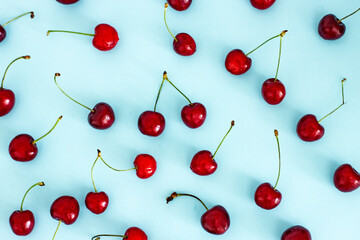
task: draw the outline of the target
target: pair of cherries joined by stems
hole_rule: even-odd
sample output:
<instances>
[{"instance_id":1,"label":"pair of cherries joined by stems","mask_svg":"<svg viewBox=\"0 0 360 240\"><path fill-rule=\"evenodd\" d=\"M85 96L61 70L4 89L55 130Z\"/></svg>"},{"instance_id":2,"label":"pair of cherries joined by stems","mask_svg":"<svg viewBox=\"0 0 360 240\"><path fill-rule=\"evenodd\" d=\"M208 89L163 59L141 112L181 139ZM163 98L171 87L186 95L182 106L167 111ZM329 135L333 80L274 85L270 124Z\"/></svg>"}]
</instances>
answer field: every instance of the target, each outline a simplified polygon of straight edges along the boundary
<instances>
[{"instance_id":1,"label":"pair of cherries joined by stems","mask_svg":"<svg viewBox=\"0 0 360 240\"><path fill-rule=\"evenodd\" d=\"M98 155L92 166L91 171L91 178L94 188L94 192L89 192L85 199L85 205L92 213L96 214L100 214L104 212L107 208L109 201L108 195L104 192L98 192L93 178L93 171L94 167L98 160L100 158L103 163L108 167L113 170L119 172L129 171L132 170L136 170L136 175L141 179L146 179L151 177L156 171L157 167L157 163L155 159L151 155L147 154L140 154L135 158L134 163L134 168L123 170L119 170L112 167L102 158L100 149L98 151Z\"/></svg>"},{"instance_id":2,"label":"pair of cherries joined by stems","mask_svg":"<svg viewBox=\"0 0 360 240\"><path fill-rule=\"evenodd\" d=\"M16 17L16 18L13 19L9 21L4 24L0 25L0 42L1 42L5 39L7 34L6 35L6 31L4 27L10 23L26 15L30 15L31 19L33 19L35 17L34 12L30 11L32 12L28 12Z\"/></svg>"},{"instance_id":3,"label":"pair of cherries joined by stems","mask_svg":"<svg viewBox=\"0 0 360 240\"><path fill-rule=\"evenodd\" d=\"M139 117L138 122L138 127L141 133L148 136L156 137L160 135L164 131L165 127L165 120L164 116L160 113L156 111L157 105L163 86L164 82L166 81L172 85L182 96L184 96L189 103L189 105L184 106L181 112L181 117L186 126L190 128L197 128L203 125L205 121L207 113L206 112L206 108L201 103L195 102L196 103L191 102L189 98L178 89L169 79L166 70L163 74L163 79L161 83L155 103L154 110L152 111L146 111L142 113Z\"/></svg>"},{"instance_id":4,"label":"pair of cherries joined by stems","mask_svg":"<svg viewBox=\"0 0 360 240\"><path fill-rule=\"evenodd\" d=\"M115 121L115 115L113 110L111 106L105 102L101 102L96 104L93 109L90 108L82 104L71 97L63 91L60 87L57 82L57 77L59 77L61 73L56 73L54 77L54 81L56 85L60 90L63 94L76 103L89 110L90 112L88 115L88 121L90 125L91 126L96 129L103 130L107 129L111 127Z\"/></svg>"}]
</instances>

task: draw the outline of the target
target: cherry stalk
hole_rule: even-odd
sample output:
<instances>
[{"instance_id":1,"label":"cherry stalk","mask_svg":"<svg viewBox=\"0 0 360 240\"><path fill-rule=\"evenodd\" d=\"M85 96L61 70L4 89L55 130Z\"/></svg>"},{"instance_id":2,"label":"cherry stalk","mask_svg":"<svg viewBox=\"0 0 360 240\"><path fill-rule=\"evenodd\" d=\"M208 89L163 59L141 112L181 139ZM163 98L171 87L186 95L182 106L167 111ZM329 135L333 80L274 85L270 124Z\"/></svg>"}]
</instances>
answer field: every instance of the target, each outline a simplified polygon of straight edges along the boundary
<instances>
[{"instance_id":1,"label":"cherry stalk","mask_svg":"<svg viewBox=\"0 0 360 240\"><path fill-rule=\"evenodd\" d=\"M20 15L12 19L4 24L0 25L0 42L1 42L5 39L7 34L6 35L6 31L4 27L10 23L24 16L29 15L30 15L30 18L33 19L35 17L34 12L30 11L32 12L28 12Z\"/></svg>"},{"instance_id":2,"label":"cherry stalk","mask_svg":"<svg viewBox=\"0 0 360 240\"><path fill-rule=\"evenodd\" d=\"M105 234L100 234L92 237L92 240L100 240L102 236L103 237L117 237L129 240L147 240L148 238L144 231L139 228L136 227L132 227L128 229L127 230L124 235Z\"/></svg>"}]
</instances>

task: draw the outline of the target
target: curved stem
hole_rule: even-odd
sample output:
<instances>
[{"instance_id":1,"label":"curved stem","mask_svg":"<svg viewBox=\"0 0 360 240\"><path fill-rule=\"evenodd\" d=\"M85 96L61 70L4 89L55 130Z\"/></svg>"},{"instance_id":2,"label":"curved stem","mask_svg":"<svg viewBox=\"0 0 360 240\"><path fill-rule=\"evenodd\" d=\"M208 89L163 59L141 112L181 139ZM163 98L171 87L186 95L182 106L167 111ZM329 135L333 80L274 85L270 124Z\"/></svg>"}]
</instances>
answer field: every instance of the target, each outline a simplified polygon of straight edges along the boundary
<instances>
[{"instance_id":1,"label":"curved stem","mask_svg":"<svg viewBox=\"0 0 360 240\"><path fill-rule=\"evenodd\" d=\"M280 63L281 55L282 47L282 43L283 37L287 31L283 31L280 35L280 43L279 52L278 63L275 77L274 82L278 81L277 80L278 74Z\"/></svg>"},{"instance_id":2,"label":"curved stem","mask_svg":"<svg viewBox=\"0 0 360 240\"><path fill-rule=\"evenodd\" d=\"M162 89L165 79L164 75L166 75L166 72L164 72L163 77L163 79L158 92L154 107L154 112L156 112L156 109L157 105L160 95L160 94L162 90Z\"/></svg>"},{"instance_id":3,"label":"curved stem","mask_svg":"<svg viewBox=\"0 0 360 240\"><path fill-rule=\"evenodd\" d=\"M128 169L122 170L116 169L112 167L102 158L101 153L102 152L99 152L99 156L103 163L109 168L115 171L120 172L122 172L134 170L138 169L136 167Z\"/></svg>"},{"instance_id":4,"label":"curved stem","mask_svg":"<svg viewBox=\"0 0 360 240\"><path fill-rule=\"evenodd\" d=\"M342 104L341 104L335 109L325 116L318 121L318 123L319 123L332 114L340 108L345 104L344 95L344 88L343 84L346 80L346 78L345 78L341 81L342 87Z\"/></svg>"},{"instance_id":5,"label":"curved stem","mask_svg":"<svg viewBox=\"0 0 360 240\"><path fill-rule=\"evenodd\" d=\"M33 188L37 186L45 186L44 182L39 182L35 184L30 187L26 192L23 197L20 208L20 212L24 211L23 210L23 204L26 197L29 191Z\"/></svg>"},{"instance_id":6,"label":"curved stem","mask_svg":"<svg viewBox=\"0 0 360 240\"><path fill-rule=\"evenodd\" d=\"M277 179L275 184L274 189L275 190L278 184L280 178L281 166L281 158L280 149L280 145L278 137L278 131L276 130L274 130L274 133L276 138L278 150L279 160L279 167Z\"/></svg>"},{"instance_id":7,"label":"curved stem","mask_svg":"<svg viewBox=\"0 0 360 240\"><path fill-rule=\"evenodd\" d=\"M164 16L164 21L167 29L170 34L174 39L176 42L178 41L174 35L173 35L168 26L166 18L166 14L168 6L168 3L165 3Z\"/></svg>"},{"instance_id":8,"label":"curved stem","mask_svg":"<svg viewBox=\"0 0 360 240\"><path fill-rule=\"evenodd\" d=\"M216 154L224 141L225 140L227 136L230 132L235 124L235 123L234 119L231 123L231 125L229 129L218 146L212 157L212 159L214 159Z\"/></svg>"},{"instance_id":9,"label":"curved stem","mask_svg":"<svg viewBox=\"0 0 360 240\"><path fill-rule=\"evenodd\" d=\"M201 199L193 195L189 194L181 193L183 194L179 194L175 192L171 194L169 198L168 196L167 200L166 198L167 204L174 199L179 196L188 196L196 199L205 207L206 211L210 210L208 208Z\"/></svg>"},{"instance_id":10,"label":"curved stem","mask_svg":"<svg viewBox=\"0 0 360 240\"><path fill-rule=\"evenodd\" d=\"M101 236L102 237L120 237L126 239L127 237L128 236L120 235L105 234L99 234L101 235L97 235L93 237L92 236L92 240L99 240Z\"/></svg>"},{"instance_id":11,"label":"curved stem","mask_svg":"<svg viewBox=\"0 0 360 240\"><path fill-rule=\"evenodd\" d=\"M95 36L95 34L91 34L79 32L72 31L60 30L48 30L47 33L47 37L50 33L54 32L58 32L67 33L76 34L90 36Z\"/></svg>"},{"instance_id":12,"label":"curved stem","mask_svg":"<svg viewBox=\"0 0 360 240\"><path fill-rule=\"evenodd\" d=\"M56 73L54 77L54 81L57 86L63 94L76 103L85 108L91 111L92 112L94 112L94 110L88 107L77 101L64 92L60 87L57 82L57 77L61 76L60 73Z\"/></svg>"},{"instance_id":13,"label":"curved stem","mask_svg":"<svg viewBox=\"0 0 360 240\"><path fill-rule=\"evenodd\" d=\"M101 152L98 148L97 152L98 150L98 154L97 157L92 166L91 171L91 178L95 193L97 193L97 191L93 177L93 171L94 167L101 155Z\"/></svg>"},{"instance_id":14,"label":"curved stem","mask_svg":"<svg viewBox=\"0 0 360 240\"><path fill-rule=\"evenodd\" d=\"M358 9L352 13L346 16L339 20L338 21L339 23L343 21L345 19L353 15L359 11L360 11L360 8Z\"/></svg>"},{"instance_id":15,"label":"curved stem","mask_svg":"<svg viewBox=\"0 0 360 240\"><path fill-rule=\"evenodd\" d=\"M163 77L164 79L165 77L165 80L171 84L182 96L186 98L186 99L190 104L192 107L193 105L189 98L180 90L169 80L167 76L167 72L165 70Z\"/></svg>"},{"instance_id":16,"label":"curved stem","mask_svg":"<svg viewBox=\"0 0 360 240\"><path fill-rule=\"evenodd\" d=\"M247 56L249 55L264 45L268 42L276 38L281 36L281 34L284 34L282 33L288 30L284 30L283 32L271 38L270 38L264 42L254 49L245 55Z\"/></svg>"},{"instance_id":17,"label":"curved stem","mask_svg":"<svg viewBox=\"0 0 360 240\"><path fill-rule=\"evenodd\" d=\"M62 221L60 219L59 222L57 226L56 230L52 239L53 240L54 240L56 235L58 231Z\"/></svg>"},{"instance_id":18,"label":"curved stem","mask_svg":"<svg viewBox=\"0 0 360 240\"><path fill-rule=\"evenodd\" d=\"M9 21L2 25L2 27L3 27L12 22L26 15L30 14L30 17L31 19L35 17L34 12L30 11L32 12L28 12L18 16L15 18Z\"/></svg>"},{"instance_id":19,"label":"curved stem","mask_svg":"<svg viewBox=\"0 0 360 240\"><path fill-rule=\"evenodd\" d=\"M41 137L37 139L32 142L33 145L37 142L45 137L52 132L58 123L62 118L62 116L60 116L54 125L46 134Z\"/></svg>"},{"instance_id":20,"label":"curved stem","mask_svg":"<svg viewBox=\"0 0 360 240\"><path fill-rule=\"evenodd\" d=\"M13 63L20 59L30 59L30 56L28 55L24 56L22 56L15 59L8 65L4 73L1 84L0 89L3 89L3 86L6 75L8 70Z\"/></svg>"}]
</instances>

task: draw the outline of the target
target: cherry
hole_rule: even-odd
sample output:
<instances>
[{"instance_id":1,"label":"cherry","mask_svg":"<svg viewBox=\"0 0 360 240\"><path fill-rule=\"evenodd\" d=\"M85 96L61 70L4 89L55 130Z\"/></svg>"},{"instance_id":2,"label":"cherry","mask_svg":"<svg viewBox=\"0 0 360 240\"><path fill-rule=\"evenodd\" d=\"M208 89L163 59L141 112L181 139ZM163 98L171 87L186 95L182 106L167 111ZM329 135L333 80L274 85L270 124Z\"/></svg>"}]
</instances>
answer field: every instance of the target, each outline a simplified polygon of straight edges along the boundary
<instances>
[{"instance_id":1,"label":"cherry","mask_svg":"<svg viewBox=\"0 0 360 240\"><path fill-rule=\"evenodd\" d=\"M184 106L181 112L181 117L186 126L190 128L198 128L198 127L202 126L205 121L206 117L206 108L200 103L192 103L188 97L184 94L169 80L167 76L167 72L165 71L163 76L167 82L169 82L189 103L189 105Z\"/></svg>"},{"instance_id":2,"label":"cherry","mask_svg":"<svg viewBox=\"0 0 360 240\"><path fill-rule=\"evenodd\" d=\"M3 88L4 81L8 70L11 65L15 62L20 59L30 59L30 56L26 55L27 56L24 56L17 58L10 63L6 69L4 74L3 77L0 88L0 117L8 114L13 108L15 104L15 94L11 90Z\"/></svg>"},{"instance_id":3,"label":"cherry","mask_svg":"<svg viewBox=\"0 0 360 240\"><path fill-rule=\"evenodd\" d=\"M102 102L96 104L93 109L90 108L86 106L75 100L63 91L60 87L57 82L57 77L59 77L61 73L56 73L54 79L55 83L62 93L68 97L70 99L76 103L89 110L90 112L88 116L88 121L91 126L96 129L102 130L107 129L111 127L115 121L115 116L114 112L112 108L109 104Z\"/></svg>"},{"instance_id":4,"label":"cherry","mask_svg":"<svg viewBox=\"0 0 360 240\"><path fill-rule=\"evenodd\" d=\"M51 32L59 32L77 34L89 36L93 36L94 37L92 42L94 47L101 51L108 51L114 48L117 44L119 39L118 34L115 28L107 24L100 24L95 27L95 33L93 34L84 33L71 31L59 30L49 30L47 33L48 36Z\"/></svg>"},{"instance_id":5,"label":"cherry","mask_svg":"<svg viewBox=\"0 0 360 240\"><path fill-rule=\"evenodd\" d=\"M202 216L201 219L201 224L204 229L208 232L212 234L219 235L224 234L228 229L230 225L230 219L229 215L227 211L223 206L217 205L210 209L204 204L204 202L197 197L193 195L189 194L179 194L175 192L171 194L171 196L166 199L167 203L168 203L178 196L188 196L196 199L205 207L206 211Z\"/></svg>"},{"instance_id":6,"label":"cherry","mask_svg":"<svg viewBox=\"0 0 360 240\"><path fill-rule=\"evenodd\" d=\"M33 139L30 135L26 134L21 134L17 136L10 142L9 147L9 153L12 159L22 162L27 162L33 160L36 156L38 152L38 148L36 144L39 141L43 138L47 136L50 132L52 132L58 123L62 118L62 116L60 116L52 128L44 135L36 140Z\"/></svg>"},{"instance_id":7,"label":"cherry","mask_svg":"<svg viewBox=\"0 0 360 240\"><path fill-rule=\"evenodd\" d=\"M218 165L217 164L214 158L220 147L231 130L235 124L233 120L230 127L228 131L225 135L214 153L214 155L211 154L211 152L206 150L200 151L194 155L190 165L190 169L196 174L200 175L201 176L205 176L213 174L216 170Z\"/></svg>"},{"instance_id":8,"label":"cherry","mask_svg":"<svg viewBox=\"0 0 360 240\"><path fill-rule=\"evenodd\" d=\"M340 108L345 104L344 97L344 90L343 83L344 83L346 79L341 80L342 88L342 104L334 110L318 121L316 117L317 116L311 115L313 114L308 114L302 117L299 121L297 125L297 129L296 130L299 137L304 141L311 142L316 141L322 138L325 132L325 131L324 127L319 123L322 121Z\"/></svg>"},{"instance_id":9,"label":"cherry","mask_svg":"<svg viewBox=\"0 0 360 240\"><path fill-rule=\"evenodd\" d=\"M136 169L136 174L139 178L144 179L146 179L152 176L155 172L157 168L157 163L156 161L151 155L147 154L141 154L137 156L134 161L134 165Z\"/></svg>"},{"instance_id":10,"label":"cherry","mask_svg":"<svg viewBox=\"0 0 360 240\"><path fill-rule=\"evenodd\" d=\"M283 31L280 35L280 42L279 55L277 68L275 78L271 78L267 80L263 83L261 92L263 97L266 102L272 105L275 105L281 103L284 98L286 94L286 92L285 87L281 81L277 78L279 69L281 56L282 42L283 37L287 31Z\"/></svg>"},{"instance_id":11,"label":"cherry","mask_svg":"<svg viewBox=\"0 0 360 240\"><path fill-rule=\"evenodd\" d=\"M227 71L234 75L240 75L245 73L250 69L252 62L251 58L248 57L249 55L261 47L268 42L275 38L280 37L285 34L286 30L280 34L273 37L267 40L261 44L253 50L246 54L241 50L239 49L235 49L229 52L225 60L225 67Z\"/></svg>"},{"instance_id":12,"label":"cherry","mask_svg":"<svg viewBox=\"0 0 360 240\"><path fill-rule=\"evenodd\" d=\"M100 240L100 238L105 236L108 237L119 237L128 240L147 240L148 238L144 231L139 228L135 227L128 228L124 235L120 235L104 234L97 235L93 237L92 236L92 240Z\"/></svg>"},{"instance_id":13,"label":"cherry","mask_svg":"<svg viewBox=\"0 0 360 240\"><path fill-rule=\"evenodd\" d=\"M250 0L251 3L253 7L254 7L260 10L264 10L269 8L274 4L276 0Z\"/></svg>"},{"instance_id":14,"label":"cherry","mask_svg":"<svg viewBox=\"0 0 360 240\"><path fill-rule=\"evenodd\" d=\"M2 42L6 37L6 31L4 27L8 24L26 15L30 14L30 18L33 19L35 17L34 12L30 11L32 12L28 12L16 17L16 18L13 19L9 21L2 25L0 25L0 42Z\"/></svg>"},{"instance_id":15,"label":"cherry","mask_svg":"<svg viewBox=\"0 0 360 240\"><path fill-rule=\"evenodd\" d=\"M54 240L62 221L65 225L70 225L72 224L77 220L79 213L80 208L78 202L74 197L70 196L62 196L55 200L51 206L50 213L52 218L59 221L57 228L53 237L53 240Z\"/></svg>"},{"instance_id":16,"label":"cherry","mask_svg":"<svg viewBox=\"0 0 360 240\"><path fill-rule=\"evenodd\" d=\"M345 34L346 28L345 24L342 21L347 18L354 14L360 10L360 8L354 12L339 20L334 14L329 14L324 16L320 21L318 27L318 32L321 37L326 40L335 40L340 38Z\"/></svg>"},{"instance_id":17,"label":"cherry","mask_svg":"<svg viewBox=\"0 0 360 240\"><path fill-rule=\"evenodd\" d=\"M281 237L281 240L311 240L311 236L309 231L305 228L301 226L295 226L291 227L284 232Z\"/></svg>"},{"instance_id":18,"label":"cherry","mask_svg":"<svg viewBox=\"0 0 360 240\"><path fill-rule=\"evenodd\" d=\"M173 47L174 51L180 55L184 56L188 56L193 55L196 51L196 44L194 40L189 34L185 33L180 33L175 36L172 33L169 28L167 24L166 18L166 14L168 6L168 3L165 3L164 20L167 29L170 34L173 38L174 39L173 43Z\"/></svg>"},{"instance_id":19,"label":"cherry","mask_svg":"<svg viewBox=\"0 0 360 240\"><path fill-rule=\"evenodd\" d=\"M73 4L79 1L80 0L55 0L58 1L58 2L66 5Z\"/></svg>"},{"instance_id":20,"label":"cherry","mask_svg":"<svg viewBox=\"0 0 360 240\"><path fill-rule=\"evenodd\" d=\"M344 164L337 168L337 169L334 174L333 180L335 187L339 190L343 192L350 192L355 190L360 187L360 174L349 164Z\"/></svg>"},{"instance_id":21,"label":"cherry","mask_svg":"<svg viewBox=\"0 0 360 240\"><path fill-rule=\"evenodd\" d=\"M44 182L40 182L35 184L28 189L23 197L20 208L20 210L14 211L11 215L9 219L10 226L14 234L21 236L25 236L31 233L33 229L35 224L35 220L34 216L32 212L28 210L23 211L23 204L26 197L29 191L36 186L45 186Z\"/></svg>"},{"instance_id":22,"label":"cherry","mask_svg":"<svg viewBox=\"0 0 360 240\"><path fill-rule=\"evenodd\" d=\"M178 11L183 11L189 8L192 2L192 0L167 0L168 4L173 8Z\"/></svg>"}]
</instances>

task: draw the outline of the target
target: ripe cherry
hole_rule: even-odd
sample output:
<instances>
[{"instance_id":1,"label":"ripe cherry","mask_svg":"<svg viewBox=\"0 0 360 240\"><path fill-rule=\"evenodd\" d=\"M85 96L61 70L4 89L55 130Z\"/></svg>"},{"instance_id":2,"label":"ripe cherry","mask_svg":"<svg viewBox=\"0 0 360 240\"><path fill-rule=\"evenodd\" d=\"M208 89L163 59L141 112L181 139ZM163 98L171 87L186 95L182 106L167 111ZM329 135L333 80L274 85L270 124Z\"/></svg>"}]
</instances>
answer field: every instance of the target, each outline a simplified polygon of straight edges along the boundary
<instances>
[{"instance_id":1,"label":"ripe cherry","mask_svg":"<svg viewBox=\"0 0 360 240\"><path fill-rule=\"evenodd\" d=\"M26 13L25 13L9 21L2 25L0 25L0 42L2 42L6 37L6 31L4 27L8 24L26 15L30 14L30 18L33 19L35 17L34 12L28 12Z\"/></svg>"},{"instance_id":2,"label":"ripe cherry","mask_svg":"<svg viewBox=\"0 0 360 240\"><path fill-rule=\"evenodd\" d=\"M201 219L201 224L204 229L208 232L212 234L219 235L224 234L228 229L230 225L230 217L227 211L223 206L217 205L210 209L204 204L204 202L197 197L193 195L189 194L179 194L175 192L170 195L171 196L166 199L167 203L168 203L178 196L188 196L196 199L205 207L206 211L202 216Z\"/></svg>"},{"instance_id":3,"label":"ripe cherry","mask_svg":"<svg viewBox=\"0 0 360 240\"><path fill-rule=\"evenodd\" d=\"M278 132L276 129L274 132L277 142L279 158L279 168L278 175L276 183L274 187L269 183L264 183L260 185L257 189L255 193L254 200L255 198L255 203L260 207L267 210L270 210L276 207L280 204L282 197L282 195L276 188L278 184L280 176L281 165L280 146L278 136Z\"/></svg>"},{"instance_id":4,"label":"ripe cherry","mask_svg":"<svg viewBox=\"0 0 360 240\"><path fill-rule=\"evenodd\" d=\"M59 32L77 34L89 36L93 36L94 37L92 43L94 47L101 51L108 51L113 49L117 44L119 39L118 34L115 28L107 24L100 24L95 27L95 33L93 34L84 33L71 31L59 30L49 30L47 33L48 36L51 32Z\"/></svg>"},{"instance_id":5,"label":"ripe cherry","mask_svg":"<svg viewBox=\"0 0 360 240\"><path fill-rule=\"evenodd\" d=\"M335 187L339 190L343 192L351 192L355 190L360 187L360 174L349 164L344 164L337 168L337 169L334 174L333 180Z\"/></svg>"},{"instance_id":6,"label":"ripe cherry","mask_svg":"<svg viewBox=\"0 0 360 240\"><path fill-rule=\"evenodd\" d=\"M35 184L28 189L23 197L20 208L20 210L14 211L11 215L9 219L10 226L15 235L22 236L24 236L29 235L32 231L35 225L35 220L34 216L32 212L28 210L23 211L23 204L26 197L29 191L33 188L37 186L45 186L44 182L40 182Z\"/></svg>"},{"instance_id":7,"label":"ripe cherry","mask_svg":"<svg viewBox=\"0 0 360 240\"><path fill-rule=\"evenodd\" d=\"M102 130L107 129L111 127L115 121L115 116L114 112L112 108L109 104L102 102L96 104L93 109L90 108L86 106L75 100L63 91L60 87L57 82L57 77L59 77L61 73L56 73L54 79L55 83L62 93L68 97L70 99L76 103L89 110L90 112L88 116L88 121L91 126L96 129Z\"/></svg>"},{"instance_id":8,"label":"ripe cherry","mask_svg":"<svg viewBox=\"0 0 360 240\"><path fill-rule=\"evenodd\" d=\"M309 230L301 226L297 226L299 225L291 227L284 232L281 237L281 240L311 240L311 236Z\"/></svg>"},{"instance_id":9,"label":"ripe cherry","mask_svg":"<svg viewBox=\"0 0 360 240\"><path fill-rule=\"evenodd\" d=\"M216 150L212 156L211 152L206 150L200 151L194 155L190 165L190 169L196 174L200 175L201 176L205 176L213 174L216 170L218 165L217 164L214 158L220 147L231 130L235 124L233 120L229 129L218 146Z\"/></svg>"},{"instance_id":10,"label":"ripe cherry","mask_svg":"<svg viewBox=\"0 0 360 240\"><path fill-rule=\"evenodd\" d=\"M73 4L79 1L80 0L55 0L58 1L60 3L67 5Z\"/></svg>"},{"instance_id":11,"label":"ripe cherry","mask_svg":"<svg viewBox=\"0 0 360 240\"><path fill-rule=\"evenodd\" d=\"M103 237L119 237L128 240L147 240L148 238L144 231L139 228L135 227L128 228L124 235L103 234L97 235L93 237L92 236L92 240L100 240L102 236Z\"/></svg>"},{"instance_id":12,"label":"ripe cherry","mask_svg":"<svg viewBox=\"0 0 360 240\"><path fill-rule=\"evenodd\" d=\"M254 7L260 10L264 10L269 8L274 4L276 0L250 0L251 3L253 7Z\"/></svg>"},{"instance_id":13,"label":"ripe cherry","mask_svg":"<svg viewBox=\"0 0 360 240\"><path fill-rule=\"evenodd\" d=\"M166 27L170 34L173 38L174 39L173 43L173 47L174 51L180 55L184 56L188 56L193 55L196 51L196 44L194 40L189 34L185 33L180 33L175 36L172 33L169 28L167 24L166 18L166 14L168 6L168 3L165 3L164 20Z\"/></svg>"},{"instance_id":14,"label":"ripe cherry","mask_svg":"<svg viewBox=\"0 0 360 240\"><path fill-rule=\"evenodd\" d=\"M9 89L5 89L3 86L6 75L9 68L13 63L20 59L30 59L30 56L26 55L27 56L24 56L17 58L10 63L7 67L3 76L3 77L0 88L0 117L1 117L8 114L13 108L15 104L15 94Z\"/></svg>"},{"instance_id":15,"label":"ripe cherry","mask_svg":"<svg viewBox=\"0 0 360 240\"><path fill-rule=\"evenodd\" d=\"M324 127L319 123L322 121L340 108L345 104L344 97L344 89L343 84L346 79L341 80L342 88L342 104L334 110L318 121L315 115L309 114L306 115L302 117L299 121L297 125L297 129L296 130L299 137L304 141L311 142L316 141L322 138L325 132L325 131Z\"/></svg>"},{"instance_id":16,"label":"ripe cherry","mask_svg":"<svg viewBox=\"0 0 360 240\"><path fill-rule=\"evenodd\" d=\"M167 0L168 4L173 8L178 11L183 11L189 8L192 2L192 0Z\"/></svg>"},{"instance_id":17,"label":"ripe cherry","mask_svg":"<svg viewBox=\"0 0 360 240\"><path fill-rule=\"evenodd\" d=\"M27 162L33 160L36 156L38 152L38 148L36 144L39 141L45 137L51 132L52 132L58 123L62 118L62 116L60 116L52 128L44 135L36 140L33 139L30 135L26 134L21 134L17 136L10 142L9 147L9 153L12 159L22 162Z\"/></svg>"}]
</instances>

